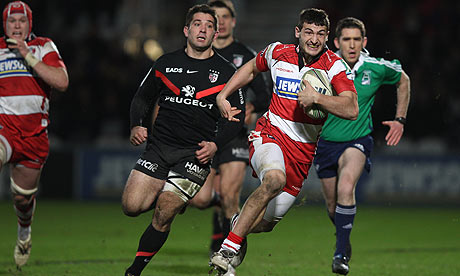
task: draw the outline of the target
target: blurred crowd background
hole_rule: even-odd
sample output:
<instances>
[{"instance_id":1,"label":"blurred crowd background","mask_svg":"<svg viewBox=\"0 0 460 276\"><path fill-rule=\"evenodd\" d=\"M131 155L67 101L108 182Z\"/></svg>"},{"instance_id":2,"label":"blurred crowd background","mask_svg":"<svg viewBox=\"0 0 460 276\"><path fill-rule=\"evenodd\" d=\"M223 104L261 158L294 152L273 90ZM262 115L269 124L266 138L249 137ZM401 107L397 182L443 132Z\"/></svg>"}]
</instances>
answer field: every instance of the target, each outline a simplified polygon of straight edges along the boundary
<instances>
[{"instance_id":1,"label":"blurred crowd background","mask_svg":"<svg viewBox=\"0 0 460 276\"><path fill-rule=\"evenodd\" d=\"M129 110L131 99L140 83L155 59L164 52L172 51L183 46L185 41L182 31L186 10L193 5L207 1L114 0L110 1L50 0L44 1L28 0L33 12L33 31L39 36L50 37L56 44L67 66L71 85L66 93L54 92L51 98L51 125L49 130L52 146L80 144L113 145L127 145L129 133ZM238 21L235 34L239 40L258 51L271 42L295 43L294 30L301 8L316 7L324 9L330 15L331 29L328 45L333 51L334 30L338 20L347 16L357 17L366 24L368 41L367 48L372 55L390 60L398 58L411 79L412 94L403 143L400 148L422 148L435 151L460 150L460 95L453 86L460 59L458 48L460 36L460 1L421 0L417 1L369 1L361 0L339 1L318 1L234 0ZM395 111L395 88L390 86L382 88L377 97L373 113L375 126L376 146L381 146L387 129L381 125L380 121L393 119ZM2 1L3 7L10 1Z\"/></svg>"}]
</instances>

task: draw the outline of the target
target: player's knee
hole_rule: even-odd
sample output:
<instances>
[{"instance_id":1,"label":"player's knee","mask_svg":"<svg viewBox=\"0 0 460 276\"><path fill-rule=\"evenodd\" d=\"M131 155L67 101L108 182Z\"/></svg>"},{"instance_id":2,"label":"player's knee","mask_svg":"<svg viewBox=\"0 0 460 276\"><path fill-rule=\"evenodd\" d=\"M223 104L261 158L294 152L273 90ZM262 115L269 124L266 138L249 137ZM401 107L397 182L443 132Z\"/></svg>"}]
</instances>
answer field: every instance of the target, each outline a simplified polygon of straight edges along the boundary
<instances>
[{"instance_id":1,"label":"player's knee","mask_svg":"<svg viewBox=\"0 0 460 276\"><path fill-rule=\"evenodd\" d=\"M278 194L286 184L286 177L283 171L279 170L271 170L266 173L265 174L263 179L263 183L262 183L266 190L269 194Z\"/></svg>"},{"instance_id":2,"label":"player's knee","mask_svg":"<svg viewBox=\"0 0 460 276\"><path fill-rule=\"evenodd\" d=\"M352 199L354 196L355 188L353 184L351 183L344 183L343 185L339 185L337 190L337 194L339 198L342 198L348 200Z\"/></svg>"},{"instance_id":3,"label":"player's knee","mask_svg":"<svg viewBox=\"0 0 460 276\"><path fill-rule=\"evenodd\" d=\"M13 196L13 199L15 206L20 207L18 208L24 207L24 208L28 206L34 198L36 193L38 189L37 187L32 189L26 189L22 188L16 184L12 177L11 179L10 177L10 186L11 192Z\"/></svg>"},{"instance_id":4,"label":"player's knee","mask_svg":"<svg viewBox=\"0 0 460 276\"><path fill-rule=\"evenodd\" d=\"M140 206L138 206L134 204L126 202L123 202L122 205L122 209L124 214L127 216L131 217L135 217L141 214L141 210Z\"/></svg>"}]
</instances>

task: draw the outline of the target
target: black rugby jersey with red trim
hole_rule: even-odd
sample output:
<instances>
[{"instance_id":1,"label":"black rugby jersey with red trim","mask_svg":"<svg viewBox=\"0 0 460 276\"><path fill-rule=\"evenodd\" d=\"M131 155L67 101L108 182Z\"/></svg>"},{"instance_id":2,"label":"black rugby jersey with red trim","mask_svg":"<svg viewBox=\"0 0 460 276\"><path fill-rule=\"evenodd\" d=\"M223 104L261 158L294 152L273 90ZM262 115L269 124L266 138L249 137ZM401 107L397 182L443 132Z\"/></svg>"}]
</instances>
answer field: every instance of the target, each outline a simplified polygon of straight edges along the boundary
<instances>
[{"instance_id":1,"label":"black rugby jersey with red trim","mask_svg":"<svg viewBox=\"0 0 460 276\"><path fill-rule=\"evenodd\" d=\"M231 105L243 111L236 116L241 122L230 122L226 119L222 118L216 104L216 96L223 88L235 71L235 67L221 56L216 53L208 59L195 59L188 56L182 48L180 50L164 55L157 60L141 84L131 105L131 127L142 125L148 127L144 122L149 122L148 118L154 105L158 98L159 110L152 130L149 134L149 139L159 140L165 144L182 148L201 148L197 145L202 141L213 141L220 147L232 139L240 130L244 121L244 109L245 103L243 94L241 90L234 93L228 98Z\"/></svg>"}]
</instances>

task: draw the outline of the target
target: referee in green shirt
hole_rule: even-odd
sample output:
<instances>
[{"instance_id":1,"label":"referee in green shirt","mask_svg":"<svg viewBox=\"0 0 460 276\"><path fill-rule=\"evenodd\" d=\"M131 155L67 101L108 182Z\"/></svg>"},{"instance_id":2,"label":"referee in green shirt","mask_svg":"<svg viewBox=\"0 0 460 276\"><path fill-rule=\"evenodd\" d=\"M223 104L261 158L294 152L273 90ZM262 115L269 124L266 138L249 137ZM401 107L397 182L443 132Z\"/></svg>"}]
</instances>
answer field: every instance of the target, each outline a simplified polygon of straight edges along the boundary
<instances>
[{"instance_id":1,"label":"referee in green shirt","mask_svg":"<svg viewBox=\"0 0 460 276\"><path fill-rule=\"evenodd\" d=\"M373 139L371 135L373 128L371 111L379 86L386 84L395 85L397 89L397 104L394 120L381 122L389 127L385 140L389 146L397 145L403 134L410 97L410 81L408 76L402 69L399 60L389 61L372 57L364 49L367 43L364 23L356 18L348 17L339 21L336 28L335 46L339 49L338 53L350 67L354 76L354 84L358 93L359 115L356 121L345 120L329 114L322 131L314 161L315 168L322 183L323 194L327 205L328 214L336 228L336 246L332 266L332 272L345 275L349 272L349 261L351 257L351 251L350 236L356 212L355 187L364 169L370 171L370 156L373 146Z\"/></svg>"}]
</instances>

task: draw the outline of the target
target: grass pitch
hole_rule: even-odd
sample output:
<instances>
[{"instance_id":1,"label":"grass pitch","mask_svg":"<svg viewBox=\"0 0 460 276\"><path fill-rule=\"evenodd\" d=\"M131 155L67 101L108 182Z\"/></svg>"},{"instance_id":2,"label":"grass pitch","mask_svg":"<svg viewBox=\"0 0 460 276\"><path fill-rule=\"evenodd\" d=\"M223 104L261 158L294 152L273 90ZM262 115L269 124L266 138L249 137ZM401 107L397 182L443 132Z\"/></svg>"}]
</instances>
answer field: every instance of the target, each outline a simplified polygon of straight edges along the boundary
<instances>
[{"instance_id":1,"label":"grass pitch","mask_svg":"<svg viewBox=\"0 0 460 276\"><path fill-rule=\"evenodd\" d=\"M16 238L16 220L11 202L0 202L0 275L42 276L59 275L109 276L122 275L133 259L139 239L151 219L151 212L132 219L124 216L118 203L108 203L49 201L39 199L32 230L33 241L32 254L27 265L17 272L13 258L13 250ZM420 275L460 275L460 208L411 208L359 206L352 235L353 255L350 275ZM330 268L335 240L333 228L322 205L293 207L272 233L250 234L248 241L248 251L245 261L237 270L238 275L333 275ZM211 232L211 210L201 211L189 207L184 215L177 216L167 242L146 268L143 275L208 275L208 249Z\"/></svg>"}]
</instances>

